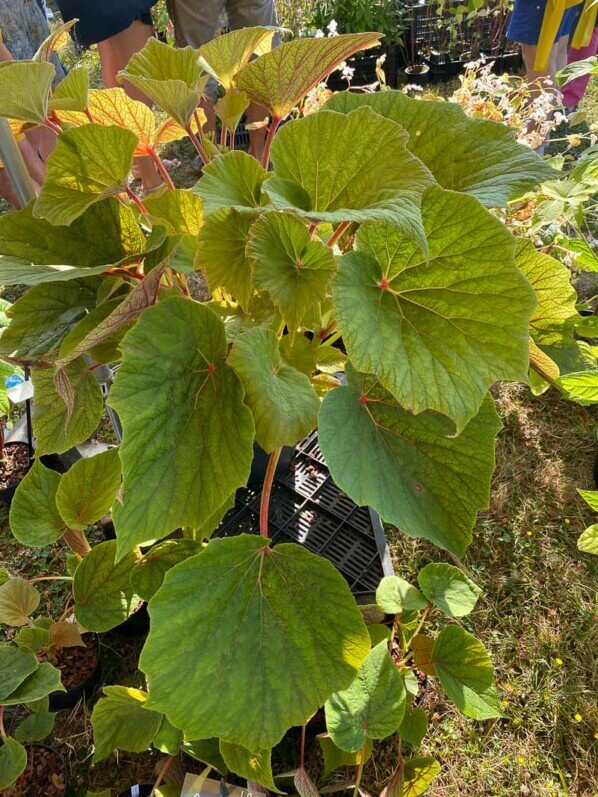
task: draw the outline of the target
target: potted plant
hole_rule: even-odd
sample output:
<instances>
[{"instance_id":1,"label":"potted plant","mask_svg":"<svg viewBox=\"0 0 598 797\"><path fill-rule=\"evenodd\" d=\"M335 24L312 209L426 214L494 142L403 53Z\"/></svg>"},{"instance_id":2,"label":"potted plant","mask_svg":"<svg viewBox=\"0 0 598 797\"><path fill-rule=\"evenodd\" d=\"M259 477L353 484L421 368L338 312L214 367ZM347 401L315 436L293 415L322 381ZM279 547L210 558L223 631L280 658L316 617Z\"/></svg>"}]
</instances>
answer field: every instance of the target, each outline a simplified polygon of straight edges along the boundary
<instances>
[{"instance_id":1,"label":"potted plant","mask_svg":"<svg viewBox=\"0 0 598 797\"><path fill-rule=\"evenodd\" d=\"M170 117L158 127L152 112L116 90L90 92L67 86L83 111L64 111L51 89L48 63L26 63L28 89L14 105L1 90L0 114L53 128L58 139L40 195L29 207L0 218L0 282L32 283L26 296L34 318L17 302L0 344L0 355L31 359L37 400L33 423L40 450L59 452L88 438L103 415L102 394L84 354L117 338L118 373L106 399L123 423L121 445L52 481L41 471L18 490L24 519L28 505L56 507L51 534L44 524L37 540L77 540L81 555L73 576L74 617L86 628L100 631L124 620L141 598L149 598L150 629L139 662L148 690L109 687L105 730L96 721L96 750L111 751L130 720L137 726L128 743L153 745L162 727L175 750L194 740L218 745L219 754L237 775L266 784L271 780L271 751L291 727L304 726L319 708L333 700L335 723L359 734L362 724L348 702L333 698L350 690L370 712L369 691L393 704L393 715L378 733L397 732L405 712L412 664L405 647L392 659L404 628L375 644L347 583L327 560L295 542L270 544L270 497L279 454L317 427L323 456L338 487L359 506L371 506L386 521L459 557L469 547L477 512L487 506L499 423L489 389L496 380L527 380L534 291L518 267L514 237L488 208L502 207L553 172L500 123L469 119L452 103L414 100L396 91L336 94L323 108L302 116L304 97L344 60L380 42L377 34L348 34L288 42L262 56L274 32L260 28L235 31L194 52L150 41L121 74ZM491 664L482 646L453 622L425 644L441 684L443 667L451 670L444 689L466 715L480 720L499 716ZM220 80L226 100L218 107L234 134L239 104L250 99L266 108L269 118L261 161L207 142L195 111L207 80L202 64ZM192 190L175 189L164 172L164 190L142 200L126 185L133 158L141 150L155 159L160 141L186 133L204 162L203 175ZM270 455L259 502L260 534L209 539L235 495L249 477L255 441ZM86 522L111 510L117 538L88 548ZM198 302L190 296L185 274L203 268L211 298ZM23 265L25 230L42 248ZM396 758L401 779L421 765ZM117 99L122 126L101 109ZM366 743L359 741L344 742L346 754L357 755ZM0 90L15 76L9 64L0 71ZM441 596L419 582L428 606ZM20 538L29 532L13 516L10 523ZM346 361L331 349L341 341ZM301 754L297 777L305 783Z\"/></svg>"}]
</instances>

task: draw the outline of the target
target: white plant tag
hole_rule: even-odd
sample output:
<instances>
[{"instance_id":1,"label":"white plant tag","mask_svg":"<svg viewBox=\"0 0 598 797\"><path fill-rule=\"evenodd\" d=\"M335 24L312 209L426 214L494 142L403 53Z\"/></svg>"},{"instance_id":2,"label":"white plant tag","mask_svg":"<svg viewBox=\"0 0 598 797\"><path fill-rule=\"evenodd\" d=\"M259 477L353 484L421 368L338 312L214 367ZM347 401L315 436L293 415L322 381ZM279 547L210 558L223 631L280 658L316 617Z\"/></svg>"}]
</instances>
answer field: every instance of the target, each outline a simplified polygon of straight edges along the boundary
<instances>
[{"instance_id":1,"label":"white plant tag","mask_svg":"<svg viewBox=\"0 0 598 797\"><path fill-rule=\"evenodd\" d=\"M224 788L221 787L221 782L214 779L207 779L204 774L195 775L187 772L182 788L181 797L225 797L262 797L261 793L255 792L226 783Z\"/></svg>"}]
</instances>

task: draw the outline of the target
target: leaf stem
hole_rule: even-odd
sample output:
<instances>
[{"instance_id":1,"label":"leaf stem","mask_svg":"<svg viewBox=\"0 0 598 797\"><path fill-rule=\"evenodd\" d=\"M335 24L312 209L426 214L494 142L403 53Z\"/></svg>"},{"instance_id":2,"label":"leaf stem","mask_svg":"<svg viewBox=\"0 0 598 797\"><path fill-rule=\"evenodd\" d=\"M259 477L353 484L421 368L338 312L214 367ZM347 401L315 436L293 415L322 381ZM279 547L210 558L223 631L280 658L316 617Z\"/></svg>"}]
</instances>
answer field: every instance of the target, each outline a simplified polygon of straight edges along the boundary
<instances>
[{"instance_id":1,"label":"leaf stem","mask_svg":"<svg viewBox=\"0 0 598 797\"><path fill-rule=\"evenodd\" d=\"M300 755L300 764L303 769L305 766L305 757L306 735L306 725L303 725L301 732Z\"/></svg>"},{"instance_id":2,"label":"leaf stem","mask_svg":"<svg viewBox=\"0 0 598 797\"><path fill-rule=\"evenodd\" d=\"M267 170L270 163L270 156L271 148L275 135L282 120L277 117L273 117L269 126L262 157L262 167Z\"/></svg>"},{"instance_id":3,"label":"leaf stem","mask_svg":"<svg viewBox=\"0 0 598 797\"><path fill-rule=\"evenodd\" d=\"M130 199L134 202L142 214L148 215L148 212L144 205L137 195L133 192L131 188L127 185L125 188L125 192Z\"/></svg>"},{"instance_id":4,"label":"leaf stem","mask_svg":"<svg viewBox=\"0 0 598 797\"><path fill-rule=\"evenodd\" d=\"M4 725L4 706L0 707L0 735L4 740L7 736Z\"/></svg>"},{"instance_id":5,"label":"leaf stem","mask_svg":"<svg viewBox=\"0 0 598 797\"><path fill-rule=\"evenodd\" d=\"M39 576L27 580L30 584L42 582L47 581L73 581L73 577L69 576Z\"/></svg>"},{"instance_id":6,"label":"leaf stem","mask_svg":"<svg viewBox=\"0 0 598 797\"><path fill-rule=\"evenodd\" d=\"M340 223L327 242L327 246L332 248L336 244L346 231L352 222L346 221Z\"/></svg>"},{"instance_id":7,"label":"leaf stem","mask_svg":"<svg viewBox=\"0 0 598 797\"><path fill-rule=\"evenodd\" d=\"M158 172L162 178L164 182L169 189L174 189L175 187L171 177L158 154L153 149L149 149L149 153L151 158L155 165Z\"/></svg>"},{"instance_id":8,"label":"leaf stem","mask_svg":"<svg viewBox=\"0 0 598 797\"><path fill-rule=\"evenodd\" d=\"M156 790L163 780L166 773L174 760L174 756L169 756L166 760L160 771L154 784L151 792L149 797L154 797Z\"/></svg>"},{"instance_id":9,"label":"leaf stem","mask_svg":"<svg viewBox=\"0 0 598 797\"><path fill-rule=\"evenodd\" d=\"M48 119L45 120L44 125L45 126L52 130L56 135L59 135L62 131L62 130L55 122L48 118Z\"/></svg>"},{"instance_id":10,"label":"leaf stem","mask_svg":"<svg viewBox=\"0 0 598 797\"><path fill-rule=\"evenodd\" d=\"M353 793L353 797L359 797L359 791L364 769L364 762L365 754L364 745L361 749L360 754L360 763L357 770L356 779L355 785Z\"/></svg>"},{"instance_id":11,"label":"leaf stem","mask_svg":"<svg viewBox=\"0 0 598 797\"><path fill-rule=\"evenodd\" d=\"M260 505L260 535L267 539L269 536L268 532L269 530L268 517L271 492L277 465L281 454L282 448L277 448L270 455L264 481Z\"/></svg>"},{"instance_id":12,"label":"leaf stem","mask_svg":"<svg viewBox=\"0 0 598 797\"><path fill-rule=\"evenodd\" d=\"M205 166L208 163L210 159L200 139L193 131L190 124L188 124L185 129L188 135L200 157L200 158Z\"/></svg>"},{"instance_id":13,"label":"leaf stem","mask_svg":"<svg viewBox=\"0 0 598 797\"><path fill-rule=\"evenodd\" d=\"M73 552L82 556L86 555L91 551L91 547L83 532L70 529L67 529L63 535L63 539Z\"/></svg>"}]
</instances>

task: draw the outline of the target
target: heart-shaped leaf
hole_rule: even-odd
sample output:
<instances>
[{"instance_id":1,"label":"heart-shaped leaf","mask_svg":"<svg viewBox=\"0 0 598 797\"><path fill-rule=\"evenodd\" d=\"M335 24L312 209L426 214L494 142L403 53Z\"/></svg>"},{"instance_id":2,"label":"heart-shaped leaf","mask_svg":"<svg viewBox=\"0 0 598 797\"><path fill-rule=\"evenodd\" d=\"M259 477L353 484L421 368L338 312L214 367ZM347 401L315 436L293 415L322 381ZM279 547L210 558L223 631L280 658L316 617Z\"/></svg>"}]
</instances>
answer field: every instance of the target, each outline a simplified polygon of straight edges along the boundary
<instances>
[{"instance_id":1,"label":"heart-shaped leaf","mask_svg":"<svg viewBox=\"0 0 598 797\"><path fill-rule=\"evenodd\" d=\"M3 644L0 648L0 700L7 698L25 681L27 677L37 670L39 663L36 657L31 650L21 649ZM8 621L22 616L27 617L22 608L14 605L14 601L7 602L4 596L0 590L0 622L12 625L16 623Z\"/></svg>"},{"instance_id":2,"label":"heart-shaped leaf","mask_svg":"<svg viewBox=\"0 0 598 797\"><path fill-rule=\"evenodd\" d=\"M418 573L418 581L421 589L430 602L446 614L452 617L462 617L472 612L482 591L476 584L457 567L442 563L429 563Z\"/></svg>"},{"instance_id":3,"label":"heart-shaped leaf","mask_svg":"<svg viewBox=\"0 0 598 797\"><path fill-rule=\"evenodd\" d=\"M418 611L424 608L427 604L426 599L419 590L403 579L397 576L386 576L381 581L376 591L376 603L381 610L385 613L394 614L398 614L404 611Z\"/></svg>"},{"instance_id":4,"label":"heart-shaped leaf","mask_svg":"<svg viewBox=\"0 0 598 797\"><path fill-rule=\"evenodd\" d=\"M179 540L168 540L152 547L136 564L131 574L131 586L138 595L148 602L161 586L167 572L174 566L196 554L201 550L201 544L193 540L183 539Z\"/></svg>"},{"instance_id":5,"label":"heart-shaped leaf","mask_svg":"<svg viewBox=\"0 0 598 797\"><path fill-rule=\"evenodd\" d=\"M542 157L526 146L516 142L516 132L505 124L467 117L457 103L414 99L397 90L371 93L339 92L324 107L347 113L359 107L367 106L384 116L400 124L409 134L408 148L426 165L443 188L468 193L475 197L487 207L501 207L555 174Z\"/></svg>"},{"instance_id":6,"label":"heart-shaped leaf","mask_svg":"<svg viewBox=\"0 0 598 797\"><path fill-rule=\"evenodd\" d=\"M120 415L123 428L123 441L120 448L124 479L124 505L116 508L114 518L117 535L119 557L141 542L164 537L179 526L200 527L248 479L253 448L254 426L250 411L243 403L243 389L235 373L226 363L227 347L223 324L211 310L195 302L174 297L144 311L134 327L122 340L123 361L108 400ZM151 413L139 413L139 406L151 407Z\"/></svg>"},{"instance_id":7,"label":"heart-shaped leaf","mask_svg":"<svg viewBox=\"0 0 598 797\"><path fill-rule=\"evenodd\" d=\"M0 789L4 789L10 787L24 771L27 765L27 753L25 747L13 738L9 737L4 737L0 749Z\"/></svg>"},{"instance_id":8,"label":"heart-shaped leaf","mask_svg":"<svg viewBox=\"0 0 598 797\"><path fill-rule=\"evenodd\" d=\"M61 671L48 662L42 662L8 697L0 699L0 706L8 706L33 703L43 698L56 691L66 691L61 681Z\"/></svg>"},{"instance_id":9,"label":"heart-shaped leaf","mask_svg":"<svg viewBox=\"0 0 598 797\"><path fill-rule=\"evenodd\" d=\"M192 190L202 198L206 214L212 213L223 208L234 209L239 212L247 212L254 213L256 208L260 208L262 184L268 176L268 172L262 168L256 159L242 151L233 151L215 158L204 167L202 177Z\"/></svg>"},{"instance_id":10,"label":"heart-shaped leaf","mask_svg":"<svg viewBox=\"0 0 598 797\"><path fill-rule=\"evenodd\" d=\"M269 110L274 118L284 119L306 94L321 81L337 66L355 53L376 46L382 37L377 33L358 33L341 35L330 38L304 38L282 44L271 52L263 55L247 65L236 74L234 81L237 87L247 93L253 101Z\"/></svg>"},{"instance_id":11,"label":"heart-shaped leaf","mask_svg":"<svg viewBox=\"0 0 598 797\"><path fill-rule=\"evenodd\" d=\"M149 680L149 707L164 712L175 727L181 727L188 738L218 736L252 750L264 750L276 744L290 725L302 725L334 691L348 687L370 647L369 638L358 609L343 578L328 561L297 545L279 544L273 551L259 537L244 535L239 537L212 540L205 551L173 568L150 603L150 632L139 663ZM186 648L174 648L165 641L184 633ZM239 712L240 700L251 692L252 712ZM323 603L317 598L324 593L328 599ZM277 689L265 688L276 682ZM190 704L189 694L196 696Z\"/></svg>"},{"instance_id":12,"label":"heart-shaped leaf","mask_svg":"<svg viewBox=\"0 0 598 797\"><path fill-rule=\"evenodd\" d=\"M146 693L140 690L123 686L106 686L103 690L105 696L100 698L95 705L91 717L91 723L93 728L95 748L93 758L94 763L108 757L115 749L139 753L144 752L149 746L158 732L163 718L161 714L147 709L145 705L147 697Z\"/></svg>"},{"instance_id":13,"label":"heart-shaped leaf","mask_svg":"<svg viewBox=\"0 0 598 797\"><path fill-rule=\"evenodd\" d=\"M236 744L220 740L220 751L228 769L248 781L254 781L270 791L279 793L273 780L271 757L273 752L269 749L253 753L241 746Z\"/></svg>"},{"instance_id":14,"label":"heart-shaped leaf","mask_svg":"<svg viewBox=\"0 0 598 797\"><path fill-rule=\"evenodd\" d=\"M37 63L29 61L5 60L0 64L0 116L24 121L36 125L44 124L48 116L48 104L51 87L55 74L55 67L49 63Z\"/></svg>"},{"instance_id":15,"label":"heart-shaped leaf","mask_svg":"<svg viewBox=\"0 0 598 797\"><path fill-rule=\"evenodd\" d=\"M68 225L84 213L86 209L101 199L121 193L125 190L127 178L132 166L133 155L137 146L137 138L134 133L121 127L89 124L64 132L58 137L56 147L46 161L47 172L42 189L33 207L33 215L38 218L44 218L54 225Z\"/></svg>"},{"instance_id":16,"label":"heart-shaped leaf","mask_svg":"<svg viewBox=\"0 0 598 797\"><path fill-rule=\"evenodd\" d=\"M256 430L256 440L265 451L270 452L284 445L293 446L310 432L317 424L317 418L320 402L306 375L282 362L276 334L271 330L256 327L247 331L235 341L227 362L234 368L242 383L246 393L245 399L253 414Z\"/></svg>"},{"instance_id":17,"label":"heart-shaped leaf","mask_svg":"<svg viewBox=\"0 0 598 797\"><path fill-rule=\"evenodd\" d=\"M56 494L56 506L64 522L70 529L83 530L100 519L111 509L121 483L121 466L117 448L113 448L92 457L80 459L62 476Z\"/></svg>"},{"instance_id":18,"label":"heart-shaped leaf","mask_svg":"<svg viewBox=\"0 0 598 797\"><path fill-rule=\"evenodd\" d=\"M387 641L382 641L372 649L360 667L356 677L350 687L332 695L326 703L325 708L327 729L333 742L341 749L350 752L356 752L362 748L367 739L382 739L392 734L400 725L405 710L406 694L403 680L389 654Z\"/></svg>"},{"instance_id":19,"label":"heart-shaped leaf","mask_svg":"<svg viewBox=\"0 0 598 797\"><path fill-rule=\"evenodd\" d=\"M89 83L89 73L87 67L83 66L79 66L71 69L55 88L49 103L49 107L52 111L67 110L77 112L84 112L88 105ZM90 121L86 116L86 121Z\"/></svg>"},{"instance_id":20,"label":"heart-shaped leaf","mask_svg":"<svg viewBox=\"0 0 598 797\"><path fill-rule=\"evenodd\" d=\"M55 724L56 714L47 712L34 712L24 719L18 726L15 731L15 739L22 743L29 743L42 741L50 734Z\"/></svg>"},{"instance_id":21,"label":"heart-shaped leaf","mask_svg":"<svg viewBox=\"0 0 598 797\"><path fill-rule=\"evenodd\" d=\"M35 547L41 547L51 544L61 537L65 530L65 524L56 506L56 495L61 479L59 474L43 465L39 459L35 459L32 467L17 488L11 505L9 519L11 531L16 539L24 545Z\"/></svg>"},{"instance_id":22,"label":"heart-shaped leaf","mask_svg":"<svg viewBox=\"0 0 598 797\"><path fill-rule=\"evenodd\" d=\"M494 438L501 427L491 399L485 399L479 412L458 437L450 437L453 425L440 415L428 413L415 417L404 409L372 379L359 374L347 363L347 385L332 391L325 398L319 414L319 438L321 447L335 482L358 504L372 506L388 522L392 523L410 536L426 538L459 556L471 542L476 513L488 505L490 480L494 467Z\"/></svg>"},{"instance_id":23,"label":"heart-shaped leaf","mask_svg":"<svg viewBox=\"0 0 598 797\"><path fill-rule=\"evenodd\" d=\"M244 65L248 63L254 53L259 50L260 54L267 52L271 49L272 40L276 30L272 28L257 27L245 27L214 38L200 47L198 52L204 67L224 88L227 92L231 89L234 77Z\"/></svg>"},{"instance_id":24,"label":"heart-shaped leaf","mask_svg":"<svg viewBox=\"0 0 598 797\"><path fill-rule=\"evenodd\" d=\"M476 413L489 388L496 380L526 380L529 361L529 320L534 304L533 292L516 267L513 254L514 240L508 231L473 199L433 187L424 196L422 211L430 258L423 257L417 242L387 227L366 226L357 233L357 251L344 255L333 283L333 299L339 327L350 359L359 370L374 374L403 407L417 414L428 408L452 417L459 432Z\"/></svg>"}]
</instances>

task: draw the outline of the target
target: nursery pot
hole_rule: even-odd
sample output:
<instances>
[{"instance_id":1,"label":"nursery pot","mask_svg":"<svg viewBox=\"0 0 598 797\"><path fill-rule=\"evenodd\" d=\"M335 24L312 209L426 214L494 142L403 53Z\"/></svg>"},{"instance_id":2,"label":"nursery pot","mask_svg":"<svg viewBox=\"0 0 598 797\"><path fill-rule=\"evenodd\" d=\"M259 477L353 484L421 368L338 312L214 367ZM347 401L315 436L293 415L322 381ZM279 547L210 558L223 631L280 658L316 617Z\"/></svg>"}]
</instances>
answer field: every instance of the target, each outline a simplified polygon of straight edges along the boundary
<instances>
[{"instance_id":1,"label":"nursery pot","mask_svg":"<svg viewBox=\"0 0 598 797\"><path fill-rule=\"evenodd\" d=\"M2 792L7 797L58 797L65 797L70 793L65 762L60 754L54 749L47 745L37 743L26 745L28 761L25 771L18 778L14 786L9 788ZM51 775L55 775L54 782Z\"/></svg>"},{"instance_id":2,"label":"nursery pot","mask_svg":"<svg viewBox=\"0 0 598 797\"><path fill-rule=\"evenodd\" d=\"M153 785L149 784L137 784L132 786L128 789L119 793L116 797L149 797L153 789Z\"/></svg>"},{"instance_id":3,"label":"nursery pot","mask_svg":"<svg viewBox=\"0 0 598 797\"><path fill-rule=\"evenodd\" d=\"M102 671L102 649L100 643L99 635L95 633L87 633L82 636L86 644L86 651L85 656L89 656L89 651L95 652L95 658L90 659L91 665L81 673L72 673L68 671L63 676L63 682L67 688L66 692L57 691L50 694L49 699L49 710L53 712L74 707L82 698L87 699L91 698L101 681ZM83 651L80 647L64 649L72 652L75 656L77 651Z\"/></svg>"},{"instance_id":4,"label":"nursery pot","mask_svg":"<svg viewBox=\"0 0 598 797\"><path fill-rule=\"evenodd\" d=\"M14 495L18 486L29 470L31 466L31 461L33 453L29 446L26 442L15 442L4 444L5 455L10 465L15 467L15 472L9 475L8 484L0 489L0 506L10 507Z\"/></svg>"},{"instance_id":5,"label":"nursery pot","mask_svg":"<svg viewBox=\"0 0 598 797\"><path fill-rule=\"evenodd\" d=\"M145 635L149 632L150 622L146 602L142 602L138 607L127 619L110 631L126 638L138 637Z\"/></svg>"},{"instance_id":6,"label":"nursery pot","mask_svg":"<svg viewBox=\"0 0 598 797\"><path fill-rule=\"evenodd\" d=\"M412 83L418 85L423 85L428 83L430 67L426 64L417 64L417 65L405 67L405 72L408 83Z\"/></svg>"}]
</instances>

